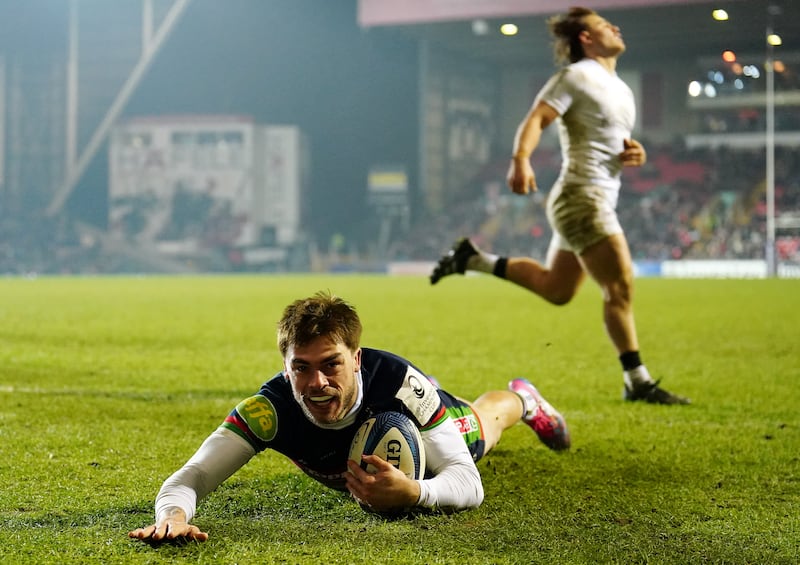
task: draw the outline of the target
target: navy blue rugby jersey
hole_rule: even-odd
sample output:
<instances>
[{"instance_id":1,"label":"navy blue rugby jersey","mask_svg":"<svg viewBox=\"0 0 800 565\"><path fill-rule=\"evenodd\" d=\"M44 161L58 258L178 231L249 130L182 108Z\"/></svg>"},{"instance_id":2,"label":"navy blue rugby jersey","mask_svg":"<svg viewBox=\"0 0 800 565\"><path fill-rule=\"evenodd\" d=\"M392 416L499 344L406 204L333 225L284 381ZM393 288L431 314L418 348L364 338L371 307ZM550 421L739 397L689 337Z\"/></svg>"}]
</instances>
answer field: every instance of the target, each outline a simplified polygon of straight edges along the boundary
<instances>
[{"instance_id":1,"label":"navy blue rugby jersey","mask_svg":"<svg viewBox=\"0 0 800 565\"><path fill-rule=\"evenodd\" d=\"M268 448L286 455L309 476L331 488L345 490L344 474L351 441L361 423L375 414L386 411L398 411L410 417L421 428L433 428L447 417L447 412L436 388L419 369L406 360L394 354L376 349L362 348L361 373L364 390L361 408L353 424L341 429L328 429L317 426L307 418L293 396L291 385L282 371L266 382L257 394L244 400L237 405L221 425L247 440L258 453Z\"/></svg>"}]
</instances>

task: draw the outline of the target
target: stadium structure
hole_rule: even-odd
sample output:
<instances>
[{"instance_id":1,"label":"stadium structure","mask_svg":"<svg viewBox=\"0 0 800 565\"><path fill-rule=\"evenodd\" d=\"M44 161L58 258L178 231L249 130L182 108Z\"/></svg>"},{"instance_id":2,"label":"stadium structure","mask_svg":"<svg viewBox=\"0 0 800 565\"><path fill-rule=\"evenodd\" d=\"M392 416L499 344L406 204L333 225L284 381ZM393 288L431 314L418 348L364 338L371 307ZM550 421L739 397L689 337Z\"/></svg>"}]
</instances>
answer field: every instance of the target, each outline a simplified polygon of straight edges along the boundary
<instances>
[{"instance_id":1,"label":"stadium structure","mask_svg":"<svg viewBox=\"0 0 800 565\"><path fill-rule=\"evenodd\" d=\"M0 272L7 274L66 273L349 270L422 272L452 239L466 231L504 252L542 253L549 237L540 198L512 199L501 184L515 126L554 67L545 22L554 10L549 0L404 1L246 0L233 4L204 0L32 0L0 3ZM636 94L639 112L635 135L647 142L650 164L626 175L620 207L640 275L713 276L798 276L800 256L800 4L794 1L590 0L583 2L622 28L628 49L617 69ZM549 137L533 158L543 186L558 173L557 144Z\"/></svg>"}]
</instances>

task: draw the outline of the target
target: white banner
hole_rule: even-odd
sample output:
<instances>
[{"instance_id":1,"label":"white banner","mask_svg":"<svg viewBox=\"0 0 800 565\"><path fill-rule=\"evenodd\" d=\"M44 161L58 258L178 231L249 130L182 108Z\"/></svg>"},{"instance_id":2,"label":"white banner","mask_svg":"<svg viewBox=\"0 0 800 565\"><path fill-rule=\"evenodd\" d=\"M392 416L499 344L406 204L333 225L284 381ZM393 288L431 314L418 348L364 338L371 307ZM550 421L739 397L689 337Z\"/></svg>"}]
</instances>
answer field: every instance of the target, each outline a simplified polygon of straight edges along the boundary
<instances>
[{"instance_id":1,"label":"white banner","mask_svg":"<svg viewBox=\"0 0 800 565\"><path fill-rule=\"evenodd\" d=\"M254 125L246 118L234 116L177 116L160 118L138 118L122 124L113 131L110 146L109 231L121 238L156 245L167 253L183 254L187 251L246 245L254 242L258 234L259 218L253 215L254 186L252 171Z\"/></svg>"}]
</instances>

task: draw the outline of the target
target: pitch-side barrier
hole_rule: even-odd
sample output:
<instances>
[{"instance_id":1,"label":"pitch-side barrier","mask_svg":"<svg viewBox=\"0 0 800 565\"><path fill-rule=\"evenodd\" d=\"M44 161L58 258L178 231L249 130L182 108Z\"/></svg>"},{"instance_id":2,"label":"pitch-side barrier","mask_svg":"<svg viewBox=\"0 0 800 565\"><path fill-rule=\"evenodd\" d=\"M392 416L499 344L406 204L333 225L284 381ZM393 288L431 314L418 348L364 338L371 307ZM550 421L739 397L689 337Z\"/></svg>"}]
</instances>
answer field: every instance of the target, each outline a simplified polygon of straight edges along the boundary
<instances>
[{"instance_id":1,"label":"pitch-side barrier","mask_svg":"<svg viewBox=\"0 0 800 565\"><path fill-rule=\"evenodd\" d=\"M683 260L681 261L642 261L633 263L636 277L694 278L768 278L768 268L766 262L762 260ZM401 275L424 276L429 275L435 264L434 262L418 261L406 261L387 263L387 273L391 275ZM778 278L800 278L800 264L780 263L777 269Z\"/></svg>"}]
</instances>

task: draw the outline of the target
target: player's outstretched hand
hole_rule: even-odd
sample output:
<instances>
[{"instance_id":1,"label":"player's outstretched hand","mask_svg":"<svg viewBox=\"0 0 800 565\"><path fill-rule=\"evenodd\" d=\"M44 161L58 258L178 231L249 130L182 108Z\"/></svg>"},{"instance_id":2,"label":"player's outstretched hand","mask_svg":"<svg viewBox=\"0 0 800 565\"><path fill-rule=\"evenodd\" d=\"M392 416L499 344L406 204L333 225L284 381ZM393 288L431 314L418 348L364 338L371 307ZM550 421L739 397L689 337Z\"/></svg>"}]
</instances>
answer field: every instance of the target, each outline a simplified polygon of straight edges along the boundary
<instances>
[{"instance_id":1,"label":"player's outstretched hand","mask_svg":"<svg viewBox=\"0 0 800 565\"><path fill-rule=\"evenodd\" d=\"M143 528L139 528L129 532L128 537L152 543L152 542L173 541L206 541L208 538L208 534L200 530L197 526L190 524L185 520L186 516L182 510L177 510L158 520L158 522Z\"/></svg>"},{"instance_id":2,"label":"player's outstretched hand","mask_svg":"<svg viewBox=\"0 0 800 565\"><path fill-rule=\"evenodd\" d=\"M347 464L350 472L345 474L347 487L352 496L360 503L377 512L388 512L401 510L415 506L420 496L420 488L417 482L407 477L404 473L376 455L362 455L363 461L376 469L376 473L370 473L363 469L354 460L348 460Z\"/></svg>"},{"instance_id":3,"label":"player's outstretched hand","mask_svg":"<svg viewBox=\"0 0 800 565\"><path fill-rule=\"evenodd\" d=\"M641 166L645 164L647 160L647 154L642 144L634 139L626 139L624 142L624 149L619 156L622 162L623 166Z\"/></svg>"}]
</instances>

